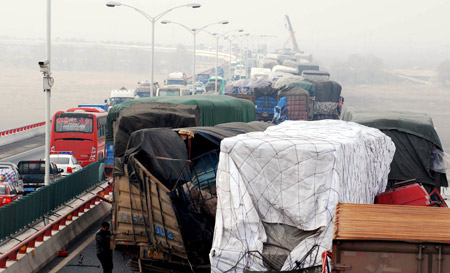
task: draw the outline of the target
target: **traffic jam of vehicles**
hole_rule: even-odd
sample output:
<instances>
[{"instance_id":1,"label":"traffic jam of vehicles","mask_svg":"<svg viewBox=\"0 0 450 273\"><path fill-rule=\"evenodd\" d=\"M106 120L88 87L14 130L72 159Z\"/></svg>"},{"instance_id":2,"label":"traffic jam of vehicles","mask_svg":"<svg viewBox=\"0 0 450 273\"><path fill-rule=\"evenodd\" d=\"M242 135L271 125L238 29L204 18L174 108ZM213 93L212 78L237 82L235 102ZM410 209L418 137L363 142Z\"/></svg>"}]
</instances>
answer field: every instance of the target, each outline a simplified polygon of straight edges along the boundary
<instances>
[{"instance_id":1,"label":"traffic jam of vehicles","mask_svg":"<svg viewBox=\"0 0 450 273\"><path fill-rule=\"evenodd\" d=\"M245 51L236 61L189 77L183 72L175 71L168 74L163 84L147 81L139 82L135 89L121 88L113 91L104 104L87 104L56 112L52 119L50 143L50 183L71 175L100 160L104 161L104 176L113 186L111 213L111 246L131 258L130 267L134 270L153 272L254 272L447 272L440 268L450 268L450 234L433 232L433 225L450 225L450 213L441 189L449 186L446 174L450 156L445 151L430 116L425 113L360 109L344 104L343 87L308 54L298 49L292 33L295 50L279 50L274 53ZM28 160L17 163L0 162L0 206L13 205L15 200L44 186L45 160Z\"/></svg>"}]
</instances>

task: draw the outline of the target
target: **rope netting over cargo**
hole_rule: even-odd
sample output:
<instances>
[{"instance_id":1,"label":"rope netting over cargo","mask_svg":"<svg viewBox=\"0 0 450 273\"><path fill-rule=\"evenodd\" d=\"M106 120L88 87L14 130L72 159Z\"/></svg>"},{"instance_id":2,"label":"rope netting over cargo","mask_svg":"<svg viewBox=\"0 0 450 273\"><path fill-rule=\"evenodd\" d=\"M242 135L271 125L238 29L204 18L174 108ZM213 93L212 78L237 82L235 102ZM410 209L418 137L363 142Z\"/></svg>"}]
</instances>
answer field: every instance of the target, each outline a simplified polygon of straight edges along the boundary
<instances>
[{"instance_id":1,"label":"rope netting over cargo","mask_svg":"<svg viewBox=\"0 0 450 273\"><path fill-rule=\"evenodd\" d=\"M336 205L341 202L350 203L373 203L374 197L385 190L390 165L396 148L391 139L378 130L353 123L335 120L309 121L288 121L276 126L269 127L266 131L250 133L222 140L216 181L217 193L217 209L213 243L210 255L212 272L241 272L245 270L290 270L320 265L322 252L331 249L333 232L333 218Z\"/></svg>"}]
</instances>

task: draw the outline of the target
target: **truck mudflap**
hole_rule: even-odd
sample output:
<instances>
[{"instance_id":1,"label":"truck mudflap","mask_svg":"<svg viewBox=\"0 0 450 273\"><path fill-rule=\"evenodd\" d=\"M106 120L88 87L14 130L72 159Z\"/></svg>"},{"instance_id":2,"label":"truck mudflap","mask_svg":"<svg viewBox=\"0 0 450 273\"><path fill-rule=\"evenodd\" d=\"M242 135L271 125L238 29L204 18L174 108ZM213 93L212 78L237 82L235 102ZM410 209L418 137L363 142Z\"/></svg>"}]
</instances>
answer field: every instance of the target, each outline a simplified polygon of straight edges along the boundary
<instances>
[{"instance_id":1,"label":"truck mudflap","mask_svg":"<svg viewBox=\"0 0 450 273\"><path fill-rule=\"evenodd\" d=\"M187 259L187 255L175 210L170 197L170 190L166 187L152 175L148 171L140 162L136 160L136 171L141 180L145 182L141 191L129 182L129 178L127 173L123 176L115 177L114 194L115 200L113 210L113 231L112 240L114 245L122 245L135 246L139 247L139 258L143 260L169 260L173 258L173 255L183 259Z\"/></svg>"}]
</instances>

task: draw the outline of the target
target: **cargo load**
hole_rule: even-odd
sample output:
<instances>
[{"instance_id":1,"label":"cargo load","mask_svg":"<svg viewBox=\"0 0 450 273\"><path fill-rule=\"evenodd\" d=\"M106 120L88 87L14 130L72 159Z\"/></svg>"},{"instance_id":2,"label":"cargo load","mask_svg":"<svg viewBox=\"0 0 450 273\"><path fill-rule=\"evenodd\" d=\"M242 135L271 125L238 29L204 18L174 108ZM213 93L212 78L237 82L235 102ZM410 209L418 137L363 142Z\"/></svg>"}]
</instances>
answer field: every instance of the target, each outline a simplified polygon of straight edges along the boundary
<instances>
[{"instance_id":1,"label":"cargo load","mask_svg":"<svg viewBox=\"0 0 450 273\"><path fill-rule=\"evenodd\" d=\"M300 76L285 76L287 77L282 77L279 79L277 81L274 85L274 88L281 90L284 90L290 88L294 86L300 87L308 91L310 97L315 97L315 89L313 84L309 82L306 82L305 79Z\"/></svg>"},{"instance_id":2,"label":"cargo load","mask_svg":"<svg viewBox=\"0 0 450 273\"><path fill-rule=\"evenodd\" d=\"M301 75L303 71L308 70L314 70L319 71L319 65L311 64L300 64L297 66L298 72Z\"/></svg>"},{"instance_id":3,"label":"cargo load","mask_svg":"<svg viewBox=\"0 0 450 273\"><path fill-rule=\"evenodd\" d=\"M165 127L174 128L198 126L202 125L207 126L230 122L249 122L255 120L255 107L253 103L249 101L228 96L210 95L204 95L200 96L176 97L158 97L139 99L125 102L110 109L107 117L106 126L106 145L109 151L113 150L113 157L108 151L109 165L106 166L108 176L115 165L121 173L122 165L121 161L124 154L129 137L133 132L140 129L149 128ZM110 161L115 161L112 166Z\"/></svg>"},{"instance_id":4,"label":"cargo load","mask_svg":"<svg viewBox=\"0 0 450 273\"><path fill-rule=\"evenodd\" d=\"M389 189L395 182L413 179L425 186L429 193L435 188L448 187L448 182L445 172L436 167L442 165L442 159L439 155L443 153L442 145L438 135L434 128L433 121L427 114L402 111L378 111L348 107L343 110L342 118L343 120L355 122L363 125L379 129L385 134L390 137L397 147L395 155L391 165L391 170L389 174Z\"/></svg>"},{"instance_id":5,"label":"cargo load","mask_svg":"<svg viewBox=\"0 0 450 273\"><path fill-rule=\"evenodd\" d=\"M133 259L140 259L142 263L148 263L155 267L167 268L170 263L170 268L185 272L192 266L203 266L209 268L209 251L211 246L216 207L216 176L220 143L225 138L248 132L265 130L271 124L260 122L235 122L217 125L213 127L195 127L174 129L164 128L143 129L132 133L125 153L122 173L116 172L115 177L113 208L112 243L127 248Z\"/></svg>"},{"instance_id":6,"label":"cargo load","mask_svg":"<svg viewBox=\"0 0 450 273\"><path fill-rule=\"evenodd\" d=\"M113 125L122 110L129 107L134 104L147 103L155 102L156 103L167 103L174 104L173 109L177 108L179 104L196 106L200 111L200 124L196 125L207 126L213 126L217 124L231 122L250 122L255 120L255 108L253 103L247 100L243 100L227 96L211 95L204 95L202 96L176 97L157 97L140 99L129 101L115 107L111 108L108 114L106 129L106 141L113 141ZM148 110L151 111L152 105L149 105ZM177 128L175 124L172 128Z\"/></svg>"},{"instance_id":7,"label":"cargo load","mask_svg":"<svg viewBox=\"0 0 450 273\"><path fill-rule=\"evenodd\" d=\"M278 90L269 85L265 87L254 87L254 95L256 107L256 119L263 121L272 121L274 114L274 108L277 104L278 98Z\"/></svg>"},{"instance_id":8,"label":"cargo load","mask_svg":"<svg viewBox=\"0 0 450 273\"><path fill-rule=\"evenodd\" d=\"M409 272L438 273L447 272L450 267L450 234L447 227L450 223L450 212L449 208L389 205L339 204L336 209L332 257L333 272L339 273L352 272Z\"/></svg>"},{"instance_id":9,"label":"cargo load","mask_svg":"<svg viewBox=\"0 0 450 273\"><path fill-rule=\"evenodd\" d=\"M151 103L132 104L130 107L122 109L116 121L114 139L114 153L115 157L120 157L124 155L130 136L134 132L143 128L174 127L178 128L196 126L200 125L200 111L196 105L189 105L165 103L161 103L149 102Z\"/></svg>"},{"instance_id":10,"label":"cargo load","mask_svg":"<svg viewBox=\"0 0 450 273\"><path fill-rule=\"evenodd\" d=\"M314 120L329 119L338 119L341 113L342 104L342 100L341 93L342 87L339 83L332 81L316 81L305 79L305 81L311 83L314 87L315 92L314 111Z\"/></svg>"},{"instance_id":11,"label":"cargo load","mask_svg":"<svg viewBox=\"0 0 450 273\"><path fill-rule=\"evenodd\" d=\"M233 272L273 270L293 270L321 264L321 254L326 250L331 250L333 234L334 210L339 202L372 204L375 196L385 190L390 164L395 152L395 147L391 139L378 130L357 124L336 120L323 120L321 121L287 121L277 126L270 127L263 132L257 132L240 135L226 139L221 142L220 158L216 183L218 199L214 236L210 257L212 272Z\"/></svg>"}]
</instances>

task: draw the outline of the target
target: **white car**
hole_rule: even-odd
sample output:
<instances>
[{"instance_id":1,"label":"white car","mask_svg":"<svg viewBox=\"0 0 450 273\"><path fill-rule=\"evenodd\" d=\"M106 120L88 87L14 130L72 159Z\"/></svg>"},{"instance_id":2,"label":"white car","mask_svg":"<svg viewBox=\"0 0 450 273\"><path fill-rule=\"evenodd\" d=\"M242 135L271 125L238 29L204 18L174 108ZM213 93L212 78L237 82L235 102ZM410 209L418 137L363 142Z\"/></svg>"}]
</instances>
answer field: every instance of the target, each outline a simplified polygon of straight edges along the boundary
<instances>
[{"instance_id":1,"label":"white car","mask_svg":"<svg viewBox=\"0 0 450 273\"><path fill-rule=\"evenodd\" d=\"M72 152L55 152L50 155L50 161L56 164L57 168L61 170L62 170L61 176L65 176L71 174L76 171L81 169L82 167L76 159Z\"/></svg>"}]
</instances>

